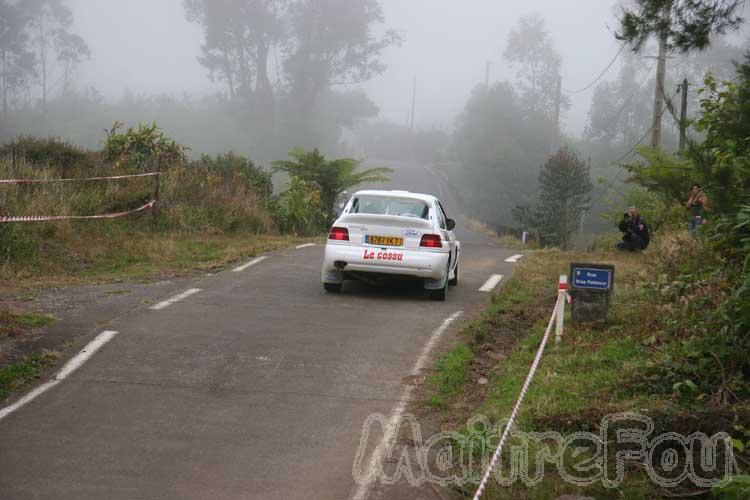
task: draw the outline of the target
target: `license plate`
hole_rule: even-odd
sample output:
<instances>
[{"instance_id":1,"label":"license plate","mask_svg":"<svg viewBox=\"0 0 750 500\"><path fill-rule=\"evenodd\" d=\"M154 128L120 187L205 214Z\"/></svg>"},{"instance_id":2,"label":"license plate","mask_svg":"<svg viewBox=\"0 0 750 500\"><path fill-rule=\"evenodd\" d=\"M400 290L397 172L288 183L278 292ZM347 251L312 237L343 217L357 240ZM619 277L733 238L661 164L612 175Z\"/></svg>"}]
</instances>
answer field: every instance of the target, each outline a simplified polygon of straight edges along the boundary
<instances>
[{"instance_id":1,"label":"license plate","mask_svg":"<svg viewBox=\"0 0 750 500\"><path fill-rule=\"evenodd\" d=\"M404 239L400 237L396 237L376 236L367 236L366 241L368 244L378 246L395 246L393 247L403 246L404 242Z\"/></svg>"}]
</instances>

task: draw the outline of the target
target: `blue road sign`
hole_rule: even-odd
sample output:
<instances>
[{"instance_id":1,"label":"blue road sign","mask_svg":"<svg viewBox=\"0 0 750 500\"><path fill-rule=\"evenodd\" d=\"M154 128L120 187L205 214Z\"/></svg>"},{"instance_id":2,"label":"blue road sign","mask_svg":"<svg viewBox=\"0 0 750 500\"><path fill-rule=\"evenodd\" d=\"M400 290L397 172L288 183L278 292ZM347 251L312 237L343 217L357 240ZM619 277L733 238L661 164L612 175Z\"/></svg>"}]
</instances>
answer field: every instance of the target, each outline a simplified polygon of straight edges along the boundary
<instances>
[{"instance_id":1,"label":"blue road sign","mask_svg":"<svg viewBox=\"0 0 750 500\"><path fill-rule=\"evenodd\" d=\"M573 267L572 272L573 278L572 287L580 289L603 290L610 290L612 287L612 280L613 270L607 269L586 268L580 267Z\"/></svg>"}]
</instances>

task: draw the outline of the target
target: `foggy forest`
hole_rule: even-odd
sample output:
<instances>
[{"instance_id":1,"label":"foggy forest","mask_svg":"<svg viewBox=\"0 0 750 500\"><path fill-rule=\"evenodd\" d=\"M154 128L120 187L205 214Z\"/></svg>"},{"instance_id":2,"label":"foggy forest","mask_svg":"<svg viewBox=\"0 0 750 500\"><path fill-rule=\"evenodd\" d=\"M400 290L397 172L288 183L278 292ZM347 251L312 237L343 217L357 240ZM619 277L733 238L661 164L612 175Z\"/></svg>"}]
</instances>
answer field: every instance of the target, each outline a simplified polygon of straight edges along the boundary
<instances>
[{"instance_id":1,"label":"foggy forest","mask_svg":"<svg viewBox=\"0 0 750 500\"><path fill-rule=\"evenodd\" d=\"M636 49L617 39L618 17L628 3L586 0L569 5L551 0L500 3L484 0L465 5L449 1L351 0L269 0L253 2L178 0L116 2L112 0L4 0L0 2L2 111L0 142L24 136L57 138L88 150L99 150L114 123L127 127L154 124L186 149L190 158L234 152L264 166L285 157L294 148L317 149L328 155L366 159L369 165L408 160L439 166L447 175L468 214L502 232L525 229L514 212L535 202L541 165L560 146L570 147L589 164L594 189L578 230L593 234L610 224L601 217L627 190L622 165L635 158L637 146L647 144L652 121L658 43L651 37ZM679 142L679 84L689 82L687 118L697 115L700 89L708 73L719 81L731 79L748 46L747 30L742 26L713 36L710 45L694 51L670 50L664 86L673 101L663 119L663 148L676 152Z\"/></svg>"}]
</instances>

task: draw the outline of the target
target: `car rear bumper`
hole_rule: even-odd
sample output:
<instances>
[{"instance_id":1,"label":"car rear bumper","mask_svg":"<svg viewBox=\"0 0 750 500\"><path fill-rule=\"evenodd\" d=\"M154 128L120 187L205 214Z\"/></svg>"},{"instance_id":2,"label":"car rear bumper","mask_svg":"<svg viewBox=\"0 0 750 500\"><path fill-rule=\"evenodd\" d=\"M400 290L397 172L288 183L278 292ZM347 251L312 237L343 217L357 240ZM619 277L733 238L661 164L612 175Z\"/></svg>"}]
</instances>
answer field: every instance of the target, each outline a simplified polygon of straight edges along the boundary
<instances>
[{"instance_id":1,"label":"car rear bumper","mask_svg":"<svg viewBox=\"0 0 750 500\"><path fill-rule=\"evenodd\" d=\"M325 256L322 271L322 282L337 284L343 282L345 273L368 273L401 276L408 276L428 280L443 281L446 276L450 254L446 251L431 251L390 249L386 250L369 246L347 245L338 245L329 243L326 247Z\"/></svg>"}]
</instances>

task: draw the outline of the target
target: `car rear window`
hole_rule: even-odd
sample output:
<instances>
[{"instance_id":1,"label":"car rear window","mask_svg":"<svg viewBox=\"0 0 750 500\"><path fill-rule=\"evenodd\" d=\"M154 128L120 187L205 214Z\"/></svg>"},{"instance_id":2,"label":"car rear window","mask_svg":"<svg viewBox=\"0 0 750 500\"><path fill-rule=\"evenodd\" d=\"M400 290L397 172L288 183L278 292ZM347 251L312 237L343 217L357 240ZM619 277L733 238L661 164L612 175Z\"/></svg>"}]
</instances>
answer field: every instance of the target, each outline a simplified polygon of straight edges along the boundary
<instances>
[{"instance_id":1,"label":"car rear window","mask_svg":"<svg viewBox=\"0 0 750 500\"><path fill-rule=\"evenodd\" d=\"M386 197L366 196L362 196L354 199L350 213L398 216L419 218L427 220L429 217L429 206L421 200Z\"/></svg>"}]
</instances>

